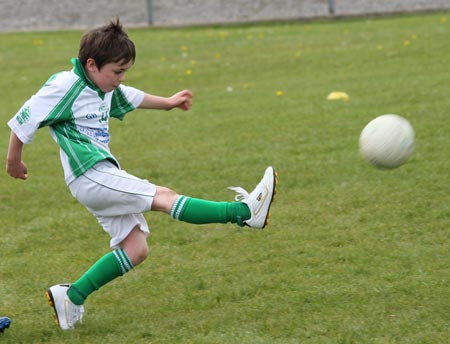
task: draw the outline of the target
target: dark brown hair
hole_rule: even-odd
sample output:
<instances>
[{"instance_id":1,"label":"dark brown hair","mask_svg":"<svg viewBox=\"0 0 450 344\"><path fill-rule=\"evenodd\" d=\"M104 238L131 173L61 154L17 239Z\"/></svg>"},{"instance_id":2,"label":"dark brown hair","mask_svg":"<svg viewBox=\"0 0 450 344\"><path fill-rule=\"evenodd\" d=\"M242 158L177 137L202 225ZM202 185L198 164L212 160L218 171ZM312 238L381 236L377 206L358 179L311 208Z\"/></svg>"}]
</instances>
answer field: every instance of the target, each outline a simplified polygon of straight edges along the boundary
<instances>
[{"instance_id":1,"label":"dark brown hair","mask_svg":"<svg viewBox=\"0 0 450 344\"><path fill-rule=\"evenodd\" d=\"M119 18L114 19L116 20L111 20L109 24L100 27L89 31L84 34L81 39L78 57L82 65L85 65L88 59L91 58L95 60L97 68L100 69L107 63L124 61L122 63L127 63L132 60L134 62L136 55L135 46L126 33L122 28Z\"/></svg>"}]
</instances>

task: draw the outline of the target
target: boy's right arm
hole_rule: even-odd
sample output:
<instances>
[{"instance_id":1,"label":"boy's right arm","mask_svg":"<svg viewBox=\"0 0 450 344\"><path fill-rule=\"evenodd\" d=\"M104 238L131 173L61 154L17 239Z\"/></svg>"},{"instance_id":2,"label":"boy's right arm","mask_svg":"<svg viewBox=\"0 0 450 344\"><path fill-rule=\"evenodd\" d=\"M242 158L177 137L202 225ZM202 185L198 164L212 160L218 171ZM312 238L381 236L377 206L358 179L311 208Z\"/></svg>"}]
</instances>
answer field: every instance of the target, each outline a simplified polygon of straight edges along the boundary
<instances>
[{"instance_id":1,"label":"boy's right arm","mask_svg":"<svg viewBox=\"0 0 450 344\"><path fill-rule=\"evenodd\" d=\"M22 161L22 157L23 143L16 135L12 130L11 133L8 151L7 157L6 170L8 174L12 177L26 180L28 177L26 164Z\"/></svg>"},{"instance_id":2,"label":"boy's right arm","mask_svg":"<svg viewBox=\"0 0 450 344\"><path fill-rule=\"evenodd\" d=\"M138 107L142 109L159 109L170 110L174 108L179 108L185 111L189 110L192 104L192 92L188 90L184 90L177 93L170 97L163 97L149 94L145 93L144 98L142 102Z\"/></svg>"}]
</instances>

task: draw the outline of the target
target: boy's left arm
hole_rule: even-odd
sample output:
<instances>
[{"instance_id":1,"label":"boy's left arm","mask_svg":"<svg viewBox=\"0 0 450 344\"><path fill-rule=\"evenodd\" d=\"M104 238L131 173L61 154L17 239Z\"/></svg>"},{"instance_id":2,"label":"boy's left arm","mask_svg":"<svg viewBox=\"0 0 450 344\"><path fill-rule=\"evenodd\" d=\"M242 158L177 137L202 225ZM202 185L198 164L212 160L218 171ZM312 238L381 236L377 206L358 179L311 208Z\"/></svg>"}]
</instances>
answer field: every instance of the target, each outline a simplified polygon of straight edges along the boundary
<instances>
[{"instance_id":1,"label":"boy's left arm","mask_svg":"<svg viewBox=\"0 0 450 344\"><path fill-rule=\"evenodd\" d=\"M192 93L188 90L184 90L177 93L170 97L164 97L153 95L146 93L144 94L144 98L142 102L138 107L142 109L157 109L170 110L174 108L179 108L183 110L189 110L192 104Z\"/></svg>"},{"instance_id":2,"label":"boy's left arm","mask_svg":"<svg viewBox=\"0 0 450 344\"><path fill-rule=\"evenodd\" d=\"M28 173L26 164L22 160L22 156L23 144L17 136L12 130L11 132L10 141L8 149L6 168L7 173L12 177L26 180L28 177Z\"/></svg>"}]
</instances>

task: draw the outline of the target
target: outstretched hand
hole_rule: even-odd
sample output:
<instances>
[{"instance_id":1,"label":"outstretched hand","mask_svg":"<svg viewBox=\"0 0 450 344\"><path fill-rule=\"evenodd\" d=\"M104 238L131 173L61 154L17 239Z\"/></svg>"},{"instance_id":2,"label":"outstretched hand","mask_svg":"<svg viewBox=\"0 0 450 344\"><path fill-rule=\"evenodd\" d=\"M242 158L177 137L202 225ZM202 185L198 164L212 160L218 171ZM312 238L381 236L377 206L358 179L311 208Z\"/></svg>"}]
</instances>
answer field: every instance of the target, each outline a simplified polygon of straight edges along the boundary
<instances>
[{"instance_id":1,"label":"outstretched hand","mask_svg":"<svg viewBox=\"0 0 450 344\"><path fill-rule=\"evenodd\" d=\"M189 110L192 105L192 98L193 96L191 91L187 90L183 90L175 94L169 98L169 102L172 104L171 108L179 108L185 111Z\"/></svg>"},{"instance_id":2,"label":"outstretched hand","mask_svg":"<svg viewBox=\"0 0 450 344\"><path fill-rule=\"evenodd\" d=\"M174 108L179 108L185 111L190 109L192 102L192 92L188 90L183 90L175 94L170 97L159 96L146 93L144 94L144 98L142 102L138 107L144 109L159 109L170 110Z\"/></svg>"}]
</instances>

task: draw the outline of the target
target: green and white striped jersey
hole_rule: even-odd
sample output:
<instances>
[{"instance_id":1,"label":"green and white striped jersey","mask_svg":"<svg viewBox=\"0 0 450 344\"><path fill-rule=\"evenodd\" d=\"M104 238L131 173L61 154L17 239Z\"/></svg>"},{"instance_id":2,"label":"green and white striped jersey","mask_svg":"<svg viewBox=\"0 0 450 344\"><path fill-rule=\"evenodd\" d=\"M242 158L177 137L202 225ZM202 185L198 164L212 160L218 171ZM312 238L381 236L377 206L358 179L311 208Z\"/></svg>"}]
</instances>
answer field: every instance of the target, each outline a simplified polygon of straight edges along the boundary
<instances>
[{"instance_id":1,"label":"green and white striped jersey","mask_svg":"<svg viewBox=\"0 0 450 344\"><path fill-rule=\"evenodd\" d=\"M88 79L81 64L77 58L71 60L74 66L72 70L58 73L52 76L37 93L28 100L8 123L11 129L24 144L31 143L36 132L40 128L48 126L54 139L60 147L60 155L66 182L68 184L92 167L98 162L107 159L119 166L118 162L111 153L109 148L110 136L108 123L110 116L122 120L126 113L130 112L140 105L144 97L144 92L135 88L123 85L108 93L104 93Z\"/></svg>"}]
</instances>

